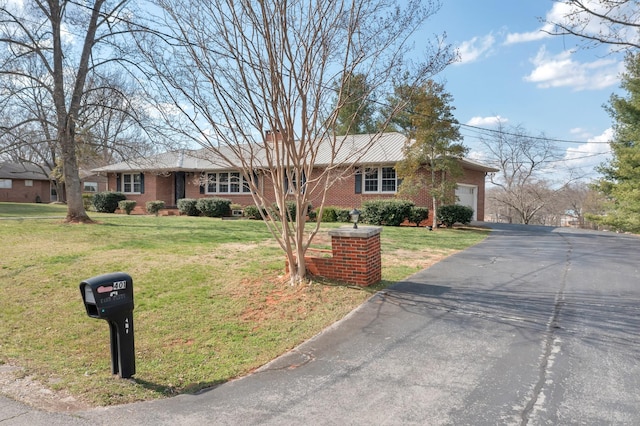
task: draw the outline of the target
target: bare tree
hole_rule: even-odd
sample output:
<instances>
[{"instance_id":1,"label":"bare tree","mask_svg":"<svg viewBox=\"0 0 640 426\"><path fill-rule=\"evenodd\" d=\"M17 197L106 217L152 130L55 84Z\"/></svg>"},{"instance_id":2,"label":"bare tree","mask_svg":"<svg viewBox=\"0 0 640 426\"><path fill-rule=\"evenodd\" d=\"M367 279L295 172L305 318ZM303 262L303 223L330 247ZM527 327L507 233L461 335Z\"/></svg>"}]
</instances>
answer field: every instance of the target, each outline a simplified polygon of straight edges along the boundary
<instances>
[{"instance_id":1,"label":"bare tree","mask_svg":"<svg viewBox=\"0 0 640 426\"><path fill-rule=\"evenodd\" d=\"M558 5L557 9L560 13L560 18L546 22L554 28L547 32L553 35L570 35L580 37L589 45L608 44L619 50L640 48L640 2L636 0L557 0Z\"/></svg>"},{"instance_id":2,"label":"bare tree","mask_svg":"<svg viewBox=\"0 0 640 426\"><path fill-rule=\"evenodd\" d=\"M539 137L530 136L520 127L507 128L500 123L499 128L488 137L481 137L481 141L488 151L488 162L501 171L490 174L490 181L499 189L492 192L492 196L496 202L507 207L510 213L517 215L517 222L528 224L535 216L550 200L550 192L549 188L554 186L545 177L551 174L555 162L561 160L562 156L549 139L543 136ZM511 216L511 221L516 222L515 218Z\"/></svg>"},{"instance_id":3,"label":"bare tree","mask_svg":"<svg viewBox=\"0 0 640 426\"><path fill-rule=\"evenodd\" d=\"M147 54L152 80L160 83L165 98L158 103L175 105L181 115L171 117L175 128L185 118L188 125L181 130L231 168L240 168L258 207L269 207L274 198L279 214L270 214L264 220L285 253L290 266L292 284L306 277L304 254L319 227L319 223L311 230L305 231L305 217L311 199L315 199L321 216L327 187L353 172L352 166L375 143L381 134L372 135L366 146L356 150L350 137L338 137L334 132L339 112L347 103L359 102L341 83L349 75L366 75L367 89L358 93L362 100L370 98L374 92L387 86L400 69L412 70L407 75L407 84L419 84L444 68L454 57L449 48L437 39L423 62L411 65L405 60L412 47L408 39L424 21L439 9L439 2L411 0L405 3L383 0L339 0L335 1L291 0L240 1L236 0L157 0L163 12L163 34L139 40L141 51ZM275 189L275 194L263 194L258 187L257 172L270 181ZM322 170L315 167L320 152L327 153ZM295 218L287 213L287 200L295 204ZM389 123L390 115L383 120L382 127ZM397 105L393 114L403 106Z\"/></svg>"},{"instance_id":4,"label":"bare tree","mask_svg":"<svg viewBox=\"0 0 640 426\"><path fill-rule=\"evenodd\" d=\"M3 1L0 5L0 79L5 90L0 91L2 112L7 115L7 109L15 97L35 95L32 108L39 110L15 117L11 124L3 128L5 135L25 137L24 129L36 124L42 132L40 141L46 145L55 163L61 164L68 208L66 220L70 222L90 222L83 205L78 163L79 124L86 101L88 90L95 92L97 85L87 85L88 80L96 77L100 69L111 67L114 62L115 42L124 29L119 15L126 12L127 0L116 1L98 0L84 4L66 0L31 0L23 2ZM14 142L20 144L25 140L13 138ZM107 43L109 48L101 50Z\"/></svg>"}]
</instances>

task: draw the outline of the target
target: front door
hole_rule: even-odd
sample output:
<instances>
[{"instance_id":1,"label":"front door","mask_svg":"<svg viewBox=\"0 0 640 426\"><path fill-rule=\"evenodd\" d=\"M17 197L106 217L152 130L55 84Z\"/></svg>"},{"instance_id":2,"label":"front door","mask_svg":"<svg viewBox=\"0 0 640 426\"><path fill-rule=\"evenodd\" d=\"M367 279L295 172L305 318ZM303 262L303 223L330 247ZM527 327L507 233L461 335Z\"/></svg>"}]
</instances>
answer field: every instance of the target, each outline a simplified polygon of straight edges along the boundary
<instances>
[{"instance_id":1,"label":"front door","mask_svg":"<svg viewBox=\"0 0 640 426\"><path fill-rule=\"evenodd\" d=\"M178 200L185 198L186 194L185 192L186 184L186 179L185 172L175 172L175 200L176 206Z\"/></svg>"}]
</instances>

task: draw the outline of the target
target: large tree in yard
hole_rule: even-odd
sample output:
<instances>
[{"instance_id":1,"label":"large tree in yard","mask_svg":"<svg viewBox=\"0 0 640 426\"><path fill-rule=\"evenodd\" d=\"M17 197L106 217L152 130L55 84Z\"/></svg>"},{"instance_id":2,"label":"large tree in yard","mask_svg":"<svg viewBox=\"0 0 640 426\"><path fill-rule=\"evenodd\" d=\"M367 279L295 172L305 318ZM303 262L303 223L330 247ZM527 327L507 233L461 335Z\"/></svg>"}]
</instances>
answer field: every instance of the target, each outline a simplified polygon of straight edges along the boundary
<instances>
[{"instance_id":1,"label":"large tree in yard","mask_svg":"<svg viewBox=\"0 0 640 426\"><path fill-rule=\"evenodd\" d=\"M115 41L123 29L119 19L120 14L126 13L127 0L117 1L97 0L79 3L65 0L27 0L20 2L1 0L0 5L0 115L4 117L5 124L2 128L2 139L11 143L21 143L28 132L36 132L41 139L42 157L56 157L53 161L61 167L60 177L66 189L67 215L66 220L70 222L91 222L84 208L78 162L79 130L83 108L90 93L102 89L97 84L87 84L91 77L94 83L105 81L104 74L100 75L100 70L109 69L116 53ZM107 44L110 48L103 50L98 48ZM15 115L16 108L20 108L21 114Z\"/></svg>"},{"instance_id":2,"label":"large tree in yard","mask_svg":"<svg viewBox=\"0 0 640 426\"><path fill-rule=\"evenodd\" d=\"M590 219L619 230L635 232L640 232L640 58L640 54L628 54L626 61L627 70L622 79L621 87L629 93L627 97L612 95L608 109L614 121L614 139L611 143L612 159L608 162L600 166L599 171L603 176L593 186L608 199L607 213L599 216L590 216Z\"/></svg>"},{"instance_id":3,"label":"large tree in yard","mask_svg":"<svg viewBox=\"0 0 640 426\"><path fill-rule=\"evenodd\" d=\"M546 179L554 173L554 165L558 165L562 158L561 152L557 150L552 141L543 136L531 136L520 126L507 127L500 123L498 129L488 137L481 137L481 141L485 147L488 155L487 162L501 171L490 174L490 182L498 189L490 192L498 205L502 205L515 216L511 218L512 222L527 224L531 223L538 213L552 201L554 194L561 190L571 179L559 185Z\"/></svg>"},{"instance_id":4,"label":"large tree in yard","mask_svg":"<svg viewBox=\"0 0 640 426\"><path fill-rule=\"evenodd\" d=\"M345 74L342 82L336 89L337 93L335 103L340 102L342 106L338 111L336 123L336 135L360 134L375 133L376 129L375 114L376 110L372 89L366 80L366 75L362 74Z\"/></svg>"},{"instance_id":5,"label":"large tree in yard","mask_svg":"<svg viewBox=\"0 0 640 426\"><path fill-rule=\"evenodd\" d=\"M616 50L640 49L640 1L636 0L557 0L552 12L545 20L549 27L544 28L549 34L567 36L567 35L580 37L589 47L605 44Z\"/></svg>"},{"instance_id":6,"label":"large tree in yard","mask_svg":"<svg viewBox=\"0 0 640 426\"><path fill-rule=\"evenodd\" d=\"M352 76L365 75L368 88L362 97L375 90L386 91L399 69L408 69L407 83L420 84L450 63L455 58L440 38L428 44L423 61L408 63L407 56L416 53L408 40L424 21L439 9L437 1L340 0L334 1L304 0L156 0L163 16L152 25L163 31L137 40L146 56L149 76L157 85L158 104L173 104L180 112L168 118L173 129L206 148L210 155L231 169L240 169L243 182L250 188L255 204L271 213L264 216L265 222L285 253L290 267L292 284L306 277L305 252L320 226L304 227L311 199L321 218L326 191L333 183L354 173L353 166L381 135L372 134L367 145L356 150L350 138L336 135L339 112L358 101L351 90L339 90ZM259 184L267 180L274 186L275 194L260 191ZM383 121L383 128L403 106L401 101ZM355 127L344 120L340 125L349 130ZM321 169L314 166L320 161L324 164ZM287 208L288 201L295 209Z\"/></svg>"},{"instance_id":7,"label":"large tree in yard","mask_svg":"<svg viewBox=\"0 0 640 426\"><path fill-rule=\"evenodd\" d=\"M408 140L404 150L406 159L396 165L399 177L403 179L400 192L410 194L423 188L427 189L432 198L431 216L433 229L437 228L437 213L439 205L454 202L455 179L463 173L459 160L466 154L468 149L463 145L458 123L453 114L452 96L444 88L442 84L430 80L418 87L403 85L396 86L394 95L390 99L392 105L402 99L408 100L405 108L393 118L392 124L406 135Z\"/></svg>"}]
</instances>

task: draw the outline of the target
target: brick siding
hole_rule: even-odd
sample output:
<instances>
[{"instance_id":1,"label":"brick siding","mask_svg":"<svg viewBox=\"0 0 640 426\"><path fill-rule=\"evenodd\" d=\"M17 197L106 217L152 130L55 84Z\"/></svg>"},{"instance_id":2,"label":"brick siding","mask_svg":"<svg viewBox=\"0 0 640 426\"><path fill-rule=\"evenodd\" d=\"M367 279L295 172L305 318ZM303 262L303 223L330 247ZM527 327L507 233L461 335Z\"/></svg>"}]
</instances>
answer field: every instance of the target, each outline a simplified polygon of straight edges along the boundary
<instances>
[{"instance_id":1,"label":"brick siding","mask_svg":"<svg viewBox=\"0 0 640 426\"><path fill-rule=\"evenodd\" d=\"M396 193L355 193L355 173L350 173L335 183L327 190L325 206L334 206L352 209L361 206L364 201L370 200L396 197ZM146 172L144 176L145 193L141 194L125 194L127 198L138 202L138 206L144 206L147 201L160 200L164 201L167 207L173 207L177 205L175 197L175 175L172 173L167 176ZM201 194L200 189L199 173L186 172L185 177L185 198L220 197L228 199L235 203L245 206L254 205L253 199L250 194L244 193L238 194L232 193L210 194ZM456 181L461 184L477 185L477 220L484 221L485 173L464 168L464 175ZM268 199L275 200L273 185L268 175L260 174L259 179L260 190ZM427 189L422 189L414 197L409 197L417 206L426 207L432 210L432 201ZM108 179L108 190L119 191L116 185L117 174L109 172ZM312 206L320 206L321 192L314 193L308 193ZM307 180L311 181L317 178L321 171L317 171ZM423 169L422 173L427 173Z\"/></svg>"},{"instance_id":2,"label":"brick siding","mask_svg":"<svg viewBox=\"0 0 640 426\"><path fill-rule=\"evenodd\" d=\"M381 227L362 227L357 230L349 228L340 228L329 231L332 239L332 257L321 257L305 256L305 261L308 274L327 278L361 286L367 286L380 282L382 269L381 260L380 235Z\"/></svg>"}]
</instances>

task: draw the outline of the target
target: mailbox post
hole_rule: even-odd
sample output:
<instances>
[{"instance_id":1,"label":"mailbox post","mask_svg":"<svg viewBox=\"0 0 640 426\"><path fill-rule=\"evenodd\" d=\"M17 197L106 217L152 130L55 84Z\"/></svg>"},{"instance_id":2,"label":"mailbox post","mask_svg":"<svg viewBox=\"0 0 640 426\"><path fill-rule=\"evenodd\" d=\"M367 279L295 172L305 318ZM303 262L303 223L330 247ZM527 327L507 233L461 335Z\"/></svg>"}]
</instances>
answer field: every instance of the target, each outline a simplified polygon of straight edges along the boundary
<instances>
[{"instance_id":1,"label":"mailbox post","mask_svg":"<svg viewBox=\"0 0 640 426\"><path fill-rule=\"evenodd\" d=\"M135 374L135 361L133 315L134 304L133 297L133 283L130 275L120 272L116 272L93 277L80 282L80 291L88 316L92 318L104 319L108 322L110 329L111 357L112 374L118 374L122 378L129 378Z\"/></svg>"}]
</instances>

